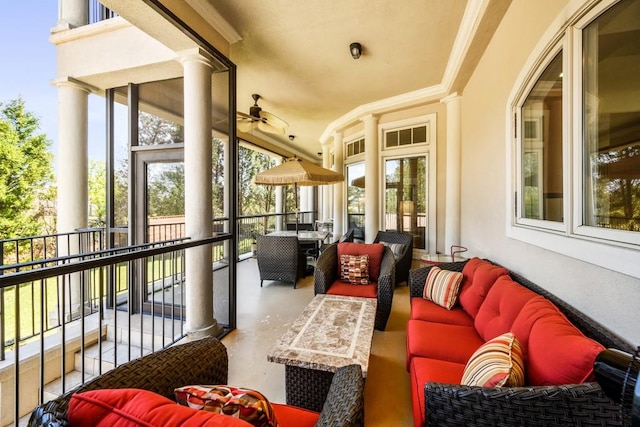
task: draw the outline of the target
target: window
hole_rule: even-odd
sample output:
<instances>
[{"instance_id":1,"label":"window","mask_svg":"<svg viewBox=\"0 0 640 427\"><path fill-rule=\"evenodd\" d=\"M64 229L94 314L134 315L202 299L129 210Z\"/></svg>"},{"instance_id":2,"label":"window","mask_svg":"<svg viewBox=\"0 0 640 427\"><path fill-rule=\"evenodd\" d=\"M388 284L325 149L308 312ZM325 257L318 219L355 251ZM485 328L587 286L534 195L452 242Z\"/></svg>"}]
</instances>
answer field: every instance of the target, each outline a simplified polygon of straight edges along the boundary
<instances>
[{"instance_id":1,"label":"window","mask_svg":"<svg viewBox=\"0 0 640 427\"><path fill-rule=\"evenodd\" d=\"M563 222L563 211L562 119L563 90L562 83L562 52L559 52L553 59L540 76L527 96L521 109L521 121L522 137L520 141L521 164L520 193L521 218Z\"/></svg>"},{"instance_id":2,"label":"window","mask_svg":"<svg viewBox=\"0 0 640 427\"><path fill-rule=\"evenodd\" d=\"M582 59L584 63L582 92L583 140L583 222L585 226L640 232L640 29L640 0L620 2L587 26L582 33Z\"/></svg>"},{"instance_id":3,"label":"window","mask_svg":"<svg viewBox=\"0 0 640 427\"><path fill-rule=\"evenodd\" d=\"M358 155L359 154L364 153L365 149L365 142L364 138L362 138L355 141L347 143L346 146L347 150L347 158Z\"/></svg>"},{"instance_id":4,"label":"window","mask_svg":"<svg viewBox=\"0 0 640 427\"><path fill-rule=\"evenodd\" d=\"M414 127L389 131L386 132L384 141L385 145L385 148L390 148L399 147L428 142L427 139L427 125L423 125Z\"/></svg>"},{"instance_id":5,"label":"window","mask_svg":"<svg viewBox=\"0 0 640 427\"><path fill-rule=\"evenodd\" d=\"M533 53L527 67L531 72L523 72L514 92L509 150L512 154L511 209L512 221L508 228L509 236L635 276L640 278L640 267L624 261L629 255L628 249L638 251L640 242L640 81L640 0L605 0L584 5L568 4L566 16L572 16L566 23L553 23L559 27L546 46Z\"/></svg>"}]
</instances>

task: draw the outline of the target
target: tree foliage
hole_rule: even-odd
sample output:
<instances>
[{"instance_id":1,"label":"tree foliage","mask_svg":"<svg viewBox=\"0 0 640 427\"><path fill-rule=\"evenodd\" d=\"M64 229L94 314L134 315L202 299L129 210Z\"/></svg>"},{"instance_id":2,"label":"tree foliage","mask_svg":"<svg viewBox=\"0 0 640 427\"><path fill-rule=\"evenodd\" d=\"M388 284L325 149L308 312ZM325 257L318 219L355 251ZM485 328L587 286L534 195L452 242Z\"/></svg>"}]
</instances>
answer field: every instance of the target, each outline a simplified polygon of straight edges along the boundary
<instances>
[{"instance_id":1,"label":"tree foliage","mask_svg":"<svg viewBox=\"0 0 640 427\"><path fill-rule=\"evenodd\" d=\"M275 186L268 186L256 185L252 183L254 176L261 172L275 166L275 160L264 154L241 146L239 149L239 163L240 187L238 201L239 206L238 211L240 215L249 215L269 213L275 211Z\"/></svg>"},{"instance_id":2,"label":"tree foliage","mask_svg":"<svg viewBox=\"0 0 640 427\"><path fill-rule=\"evenodd\" d=\"M52 184L53 180L52 154L50 152L50 142L44 134L38 134L39 120L34 114L26 110L24 100L19 98L5 103L0 103L0 239L29 236L45 233L49 211L52 209L55 190Z\"/></svg>"}]
</instances>

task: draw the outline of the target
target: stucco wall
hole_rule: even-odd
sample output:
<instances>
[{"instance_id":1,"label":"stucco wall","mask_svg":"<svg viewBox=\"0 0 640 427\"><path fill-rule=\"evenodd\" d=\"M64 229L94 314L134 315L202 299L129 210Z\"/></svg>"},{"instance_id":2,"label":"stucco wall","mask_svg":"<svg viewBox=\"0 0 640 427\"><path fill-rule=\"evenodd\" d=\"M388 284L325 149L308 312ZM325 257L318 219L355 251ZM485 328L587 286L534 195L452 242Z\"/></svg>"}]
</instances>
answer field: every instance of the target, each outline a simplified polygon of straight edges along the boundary
<instances>
[{"instance_id":1,"label":"stucco wall","mask_svg":"<svg viewBox=\"0 0 640 427\"><path fill-rule=\"evenodd\" d=\"M470 256L486 257L521 274L557 295L636 345L640 342L640 280L510 238L506 237L507 197L506 191L507 173L507 134L506 111L510 93L517 77L535 46L554 19L564 8L567 2L555 0L513 2L464 91L462 103L462 208L461 243L469 248Z\"/></svg>"}]
</instances>

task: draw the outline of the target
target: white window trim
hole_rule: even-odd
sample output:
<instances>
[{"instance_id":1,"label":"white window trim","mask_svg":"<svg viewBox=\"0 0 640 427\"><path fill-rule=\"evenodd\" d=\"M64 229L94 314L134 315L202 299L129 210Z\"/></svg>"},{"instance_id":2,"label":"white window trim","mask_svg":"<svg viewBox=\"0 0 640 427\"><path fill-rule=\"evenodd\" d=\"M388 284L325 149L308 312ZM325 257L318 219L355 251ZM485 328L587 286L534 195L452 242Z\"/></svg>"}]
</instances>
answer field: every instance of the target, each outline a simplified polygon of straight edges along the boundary
<instances>
[{"instance_id":1,"label":"white window trim","mask_svg":"<svg viewBox=\"0 0 640 427\"><path fill-rule=\"evenodd\" d=\"M507 236L545 249L635 277L640 279L640 265L637 261L640 253L640 233L632 233L582 225L583 189L582 163L583 151L582 142L582 68L580 64L582 56L582 29L619 0L593 1L575 0L570 2L541 38L525 64L512 89L506 111L506 190L507 194L506 231ZM563 119L566 123L563 130L564 223L553 224L549 221L525 220L515 217L515 192L520 193L519 158L520 148L515 137L515 132L521 135L519 114L513 114L518 110L519 104L536 80L536 76L543 71L542 61L550 62L559 43L563 46L563 74L570 77L563 82Z\"/></svg>"}]
</instances>

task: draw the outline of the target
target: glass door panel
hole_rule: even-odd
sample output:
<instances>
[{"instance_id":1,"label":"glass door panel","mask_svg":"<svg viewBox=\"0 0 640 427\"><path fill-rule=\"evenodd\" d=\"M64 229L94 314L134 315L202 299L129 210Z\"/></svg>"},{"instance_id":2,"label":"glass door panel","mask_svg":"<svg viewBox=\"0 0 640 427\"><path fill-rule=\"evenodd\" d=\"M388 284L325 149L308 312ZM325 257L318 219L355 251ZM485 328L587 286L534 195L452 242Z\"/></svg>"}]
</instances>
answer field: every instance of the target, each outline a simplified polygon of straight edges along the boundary
<instances>
[{"instance_id":1,"label":"glass door panel","mask_svg":"<svg viewBox=\"0 0 640 427\"><path fill-rule=\"evenodd\" d=\"M427 202L427 156L420 156L411 158L391 159L385 161L385 201L384 226L386 230L403 232L413 235L414 241L414 249L422 250L426 248L428 227Z\"/></svg>"},{"instance_id":2,"label":"glass door panel","mask_svg":"<svg viewBox=\"0 0 640 427\"><path fill-rule=\"evenodd\" d=\"M352 164L347 166L347 229L354 229L354 239L357 241L364 241L365 231L365 166L363 162Z\"/></svg>"}]
</instances>

